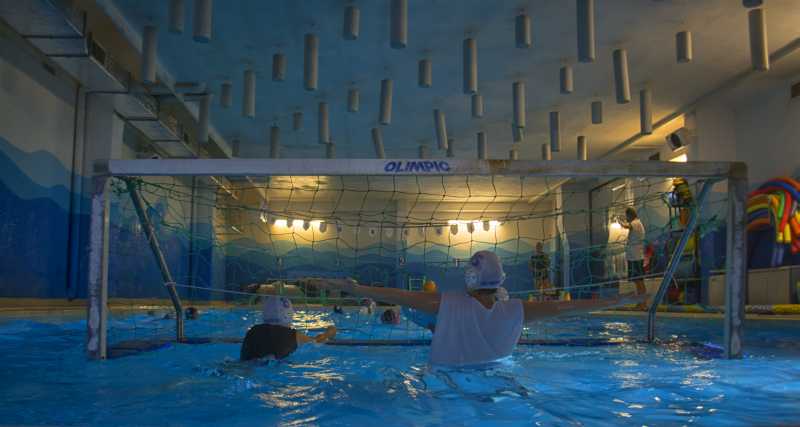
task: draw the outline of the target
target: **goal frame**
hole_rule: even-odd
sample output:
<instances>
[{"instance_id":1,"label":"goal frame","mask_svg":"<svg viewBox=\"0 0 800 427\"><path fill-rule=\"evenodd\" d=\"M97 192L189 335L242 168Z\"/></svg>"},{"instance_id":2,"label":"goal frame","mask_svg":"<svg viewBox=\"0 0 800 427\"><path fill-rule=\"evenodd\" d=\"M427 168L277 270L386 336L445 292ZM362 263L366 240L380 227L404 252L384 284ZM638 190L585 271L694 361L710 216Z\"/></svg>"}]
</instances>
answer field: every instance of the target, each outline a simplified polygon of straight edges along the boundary
<instances>
[{"instance_id":1,"label":"goal frame","mask_svg":"<svg viewBox=\"0 0 800 427\"><path fill-rule=\"evenodd\" d=\"M476 176L508 175L526 177L559 178L553 185L559 186L571 178L588 177L610 178L633 177L660 178L682 177L708 180L701 193L703 199L714 182L727 181L726 266L724 328L724 349L726 358L741 358L747 279L746 256L746 201L748 189L747 165L742 162L684 162L593 160L585 161L471 160L449 159L145 159L100 161L95 166L91 199L88 275L87 322L87 356L92 359L105 359L107 355L109 197L109 181L113 177L174 176L230 176L253 177L288 175L301 176ZM656 308L675 269L671 259L657 296L650 308L648 320L648 342L653 340ZM154 234L148 233L147 237L161 269L163 258ZM694 209L688 232L682 236L679 247L687 241L700 210ZM166 272L164 281L174 304L180 305ZM139 215L146 231L151 230L148 217ZM182 321L178 321L178 341L182 340ZM181 312L175 318L182 319Z\"/></svg>"}]
</instances>

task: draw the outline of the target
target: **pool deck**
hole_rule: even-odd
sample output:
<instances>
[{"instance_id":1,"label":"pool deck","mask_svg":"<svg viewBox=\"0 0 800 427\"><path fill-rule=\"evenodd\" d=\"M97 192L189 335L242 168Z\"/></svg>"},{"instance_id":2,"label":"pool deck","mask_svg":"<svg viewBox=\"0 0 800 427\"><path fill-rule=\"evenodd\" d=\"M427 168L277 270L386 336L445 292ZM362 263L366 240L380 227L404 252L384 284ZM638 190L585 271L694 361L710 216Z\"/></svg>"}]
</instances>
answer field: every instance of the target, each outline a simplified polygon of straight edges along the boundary
<instances>
[{"instance_id":1,"label":"pool deck","mask_svg":"<svg viewBox=\"0 0 800 427\"><path fill-rule=\"evenodd\" d=\"M70 301L63 299L19 298L0 298L0 317L33 317L53 315L62 315L79 317L85 315L86 309L86 299L77 299ZM126 311L171 310L172 306L170 300L156 299L111 299L108 307L113 311ZM666 318L722 319L723 315L719 313L658 312L657 317ZM245 307L245 305L221 301L184 301L184 306L194 306L200 309L219 308L228 309L232 308ZM800 321L800 315L780 315L747 313L746 319L755 320ZM594 316L646 316L646 312L642 311L620 310L609 310L590 313ZM297 304L298 307L322 307L316 304Z\"/></svg>"}]
</instances>

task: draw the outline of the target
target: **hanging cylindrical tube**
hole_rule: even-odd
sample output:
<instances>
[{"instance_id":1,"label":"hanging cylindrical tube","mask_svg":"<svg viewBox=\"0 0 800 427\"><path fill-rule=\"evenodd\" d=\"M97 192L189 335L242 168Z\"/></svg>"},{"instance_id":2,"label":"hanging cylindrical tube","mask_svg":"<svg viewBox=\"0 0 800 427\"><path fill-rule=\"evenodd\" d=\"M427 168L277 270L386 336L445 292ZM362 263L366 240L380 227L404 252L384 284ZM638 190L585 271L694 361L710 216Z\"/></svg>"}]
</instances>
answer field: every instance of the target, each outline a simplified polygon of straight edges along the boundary
<instances>
[{"instance_id":1,"label":"hanging cylindrical tube","mask_svg":"<svg viewBox=\"0 0 800 427\"><path fill-rule=\"evenodd\" d=\"M198 121L197 140L198 144L204 144L208 142L209 137L210 115L210 106L212 98L212 94L205 94L199 98L198 109Z\"/></svg>"},{"instance_id":2,"label":"hanging cylindrical tube","mask_svg":"<svg viewBox=\"0 0 800 427\"><path fill-rule=\"evenodd\" d=\"M360 94L359 89L355 88L350 88L348 91L347 111L353 113L359 111L360 105Z\"/></svg>"},{"instance_id":3,"label":"hanging cylindrical tube","mask_svg":"<svg viewBox=\"0 0 800 427\"><path fill-rule=\"evenodd\" d=\"M197 42L206 43L210 42L212 35L212 0L195 0L194 13L194 18L193 22L194 26L193 31L193 40Z\"/></svg>"},{"instance_id":4,"label":"hanging cylindrical tube","mask_svg":"<svg viewBox=\"0 0 800 427\"><path fill-rule=\"evenodd\" d=\"M482 118L484 114L484 104L482 95L478 94L473 94L471 97L471 113L473 118Z\"/></svg>"},{"instance_id":5,"label":"hanging cylindrical tube","mask_svg":"<svg viewBox=\"0 0 800 427\"><path fill-rule=\"evenodd\" d=\"M692 61L693 57L692 34L690 31L681 31L676 34L676 58L678 63L687 63Z\"/></svg>"},{"instance_id":6,"label":"hanging cylindrical tube","mask_svg":"<svg viewBox=\"0 0 800 427\"><path fill-rule=\"evenodd\" d=\"M302 130L303 126L303 114L301 111L297 111L292 114L292 125L293 131L298 131Z\"/></svg>"},{"instance_id":7,"label":"hanging cylindrical tube","mask_svg":"<svg viewBox=\"0 0 800 427\"><path fill-rule=\"evenodd\" d=\"M484 160L487 158L488 148L487 136L485 131L481 131L477 133L477 155L479 160Z\"/></svg>"},{"instance_id":8,"label":"hanging cylindrical tube","mask_svg":"<svg viewBox=\"0 0 800 427\"><path fill-rule=\"evenodd\" d=\"M438 147L439 150L447 150L448 139L446 125L446 120L445 115L442 111L438 109L434 109L433 113L434 117L435 129Z\"/></svg>"},{"instance_id":9,"label":"hanging cylindrical tube","mask_svg":"<svg viewBox=\"0 0 800 427\"><path fill-rule=\"evenodd\" d=\"M559 152L561 147L560 128L560 115L558 111L552 111L549 115L550 144L551 152Z\"/></svg>"},{"instance_id":10,"label":"hanging cylindrical tube","mask_svg":"<svg viewBox=\"0 0 800 427\"><path fill-rule=\"evenodd\" d=\"M428 149L427 145L420 145L418 148L418 158L421 159L427 159L428 157Z\"/></svg>"},{"instance_id":11,"label":"hanging cylindrical tube","mask_svg":"<svg viewBox=\"0 0 800 427\"><path fill-rule=\"evenodd\" d=\"M360 9L354 5L349 5L345 7L344 15L343 38L346 40L354 40L358 39L360 30Z\"/></svg>"},{"instance_id":12,"label":"hanging cylindrical tube","mask_svg":"<svg viewBox=\"0 0 800 427\"><path fill-rule=\"evenodd\" d=\"M379 123L383 125L388 125L391 123L393 88L393 81L389 79L385 79L381 81L380 100Z\"/></svg>"},{"instance_id":13,"label":"hanging cylindrical tube","mask_svg":"<svg viewBox=\"0 0 800 427\"><path fill-rule=\"evenodd\" d=\"M448 138L448 144L446 152L446 157L451 158L455 157L454 150L454 138Z\"/></svg>"},{"instance_id":14,"label":"hanging cylindrical tube","mask_svg":"<svg viewBox=\"0 0 800 427\"><path fill-rule=\"evenodd\" d=\"M570 94L574 91L573 70L570 65L565 65L561 67L559 75L560 77L560 90L561 94Z\"/></svg>"},{"instance_id":15,"label":"hanging cylindrical tube","mask_svg":"<svg viewBox=\"0 0 800 427\"><path fill-rule=\"evenodd\" d=\"M385 159L385 153L381 129L378 127L372 128L371 132L372 140L376 157L376 158L381 159Z\"/></svg>"},{"instance_id":16,"label":"hanging cylindrical tube","mask_svg":"<svg viewBox=\"0 0 800 427\"><path fill-rule=\"evenodd\" d=\"M512 122L511 126L512 130L512 139L514 143L524 142L525 137L525 133L524 128L519 127L515 125Z\"/></svg>"},{"instance_id":17,"label":"hanging cylindrical tube","mask_svg":"<svg viewBox=\"0 0 800 427\"><path fill-rule=\"evenodd\" d=\"M287 63L285 54L281 53L277 53L273 55L272 68L272 80L277 82L281 82L285 80L286 76L287 68Z\"/></svg>"},{"instance_id":18,"label":"hanging cylindrical tube","mask_svg":"<svg viewBox=\"0 0 800 427\"><path fill-rule=\"evenodd\" d=\"M151 84L156 83L157 59L157 29L155 26L147 25L144 29L142 36L142 82Z\"/></svg>"},{"instance_id":19,"label":"hanging cylindrical tube","mask_svg":"<svg viewBox=\"0 0 800 427\"><path fill-rule=\"evenodd\" d=\"M525 87L525 83L520 81L512 83L513 107L513 124L518 127L523 128L526 126L526 106Z\"/></svg>"},{"instance_id":20,"label":"hanging cylindrical tube","mask_svg":"<svg viewBox=\"0 0 800 427\"><path fill-rule=\"evenodd\" d=\"M419 61L418 68L418 86L422 88L430 88L432 85L432 65L430 59L423 59Z\"/></svg>"},{"instance_id":21,"label":"hanging cylindrical tube","mask_svg":"<svg viewBox=\"0 0 800 427\"><path fill-rule=\"evenodd\" d=\"M603 104L601 100L591 102L591 120L592 124L599 124L603 123Z\"/></svg>"},{"instance_id":22,"label":"hanging cylindrical tube","mask_svg":"<svg viewBox=\"0 0 800 427\"><path fill-rule=\"evenodd\" d=\"M239 158L240 156L240 140L238 139L234 139L231 144L231 157L234 158Z\"/></svg>"},{"instance_id":23,"label":"hanging cylindrical tube","mask_svg":"<svg viewBox=\"0 0 800 427\"><path fill-rule=\"evenodd\" d=\"M176 34L180 34L184 32L185 13L184 0L170 0L169 13L169 32Z\"/></svg>"},{"instance_id":24,"label":"hanging cylindrical tube","mask_svg":"<svg viewBox=\"0 0 800 427\"><path fill-rule=\"evenodd\" d=\"M653 133L652 112L652 93L650 89L642 89L640 92L640 117L641 133L645 135L649 135Z\"/></svg>"},{"instance_id":25,"label":"hanging cylindrical tube","mask_svg":"<svg viewBox=\"0 0 800 427\"><path fill-rule=\"evenodd\" d=\"M515 19L515 44L517 48L527 49L531 47L532 43L531 20L529 16L523 13L524 14L517 15Z\"/></svg>"},{"instance_id":26,"label":"hanging cylindrical tube","mask_svg":"<svg viewBox=\"0 0 800 427\"><path fill-rule=\"evenodd\" d=\"M270 126L270 158L275 159L280 158L280 129L277 125Z\"/></svg>"},{"instance_id":27,"label":"hanging cylindrical tube","mask_svg":"<svg viewBox=\"0 0 800 427\"><path fill-rule=\"evenodd\" d=\"M548 144L542 144L541 147L541 159L547 161L551 160L552 158L551 150L551 146Z\"/></svg>"},{"instance_id":28,"label":"hanging cylindrical tube","mask_svg":"<svg viewBox=\"0 0 800 427\"><path fill-rule=\"evenodd\" d=\"M318 142L322 144L329 143L331 142L330 136L329 119L329 113L328 104L325 102L320 102L318 106Z\"/></svg>"},{"instance_id":29,"label":"hanging cylindrical tube","mask_svg":"<svg viewBox=\"0 0 800 427\"><path fill-rule=\"evenodd\" d=\"M628 103L631 99L627 52L625 49L616 49L613 53L614 72L615 80L615 90L617 103L622 104Z\"/></svg>"},{"instance_id":30,"label":"hanging cylindrical tube","mask_svg":"<svg viewBox=\"0 0 800 427\"><path fill-rule=\"evenodd\" d=\"M331 142L325 144L326 152L326 158L329 159L335 159L336 157L335 144L332 140Z\"/></svg>"},{"instance_id":31,"label":"hanging cylindrical tube","mask_svg":"<svg viewBox=\"0 0 800 427\"><path fill-rule=\"evenodd\" d=\"M577 30L578 58L580 62L589 63L594 62L596 58L595 41L594 0L577 0Z\"/></svg>"},{"instance_id":32,"label":"hanging cylindrical tube","mask_svg":"<svg viewBox=\"0 0 800 427\"><path fill-rule=\"evenodd\" d=\"M256 76L254 70L246 70L244 73L243 105L242 113L244 117L251 118L255 118L256 104Z\"/></svg>"},{"instance_id":33,"label":"hanging cylindrical tube","mask_svg":"<svg viewBox=\"0 0 800 427\"><path fill-rule=\"evenodd\" d=\"M225 82L221 84L220 97L220 104L222 108L226 109L232 107L232 84L229 82Z\"/></svg>"},{"instance_id":34,"label":"hanging cylindrical tube","mask_svg":"<svg viewBox=\"0 0 800 427\"><path fill-rule=\"evenodd\" d=\"M765 9L761 8L752 9L748 12L749 24L749 32L752 68L757 71L768 71L770 68L770 63L768 45L768 40L765 13Z\"/></svg>"},{"instance_id":35,"label":"hanging cylindrical tube","mask_svg":"<svg viewBox=\"0 0 800 427\"><path fill-rule=\"evenodd\" d=\"M407 0L391 0L390 11L390 47L396 49L401 49L407 47L408 23L408 5Z\"/></svg>"},{"instance_id":36,"label":"hanging cylindrical tube","mask_svg":"<svg viewBox=\"0 0 800 427\"><path fill-rule=\"evenodd\" d=\"M463 90L465 94L473 94L478 92L478 75L477 52L477 45L476 40L472 38L468 38L463 41Z\"/></svg>"},{"instance_id":37,"label":"hanging cylindrical tube","mask_svg":"<svg viewBox=\"0 0 800 427\"><path fill-rule=\"evenodd\" d=\"M313 91L317 89L318 85L318 60L319 38L315 34L307 33L304 38L304 88L308 91Z\"/></svg>"},{"instance_id":38,"label":"hanging cylindrical tube","mask_svg":"<svg viewBox=\"0 0 800 427\"><path fill-rule=\"evenodd\" d=\"M509 160L519 160L519 154L517 149L511 149L509 152Z\"/></svg>"},{"instance_id":39,"label":"hanging cylindrical tube","mask_svg":"<svg viewBox=\"0 0 800 427\"><path fill-rule=\"evenodd\" d=\"M588 147L587 140L585 136L577 136L577 160L588 160Z\"/></svg>"}]
</instances>

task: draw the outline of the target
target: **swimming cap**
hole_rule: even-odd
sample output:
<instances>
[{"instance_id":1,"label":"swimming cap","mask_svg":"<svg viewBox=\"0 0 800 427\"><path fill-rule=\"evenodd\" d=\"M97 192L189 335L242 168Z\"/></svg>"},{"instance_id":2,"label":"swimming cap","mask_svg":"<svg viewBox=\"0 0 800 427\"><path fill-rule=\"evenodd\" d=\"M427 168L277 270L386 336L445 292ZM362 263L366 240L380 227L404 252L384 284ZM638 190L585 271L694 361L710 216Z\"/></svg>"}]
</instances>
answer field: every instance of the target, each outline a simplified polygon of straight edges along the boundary
<instances>
[{"instance_id":1,"label":"swimming cap","mask_svg":"<svg viewBox=\"0 0 800 427\"><path fill-rule=\"evenodd\" d=\"M503 270L501 262L498 256L492 252L484 251L477 251L470 259L470 265L467 269L465 276L467 288L471 290L476 289L495 289L501 286L505 279L505 274Z\"/></svg>"},{"instance_id":2,"label":"swimming cap","mask_svg":"<svg viewBox=\"0 0 800 427\"><path fill-rule=\"evenodd\" d=\"M292 324L293 308L290 300L285 297L271 295L265 297L264 304L262 309L263 323L266 324L282 326L291 328Z\"/></svg>"}]
</instances>

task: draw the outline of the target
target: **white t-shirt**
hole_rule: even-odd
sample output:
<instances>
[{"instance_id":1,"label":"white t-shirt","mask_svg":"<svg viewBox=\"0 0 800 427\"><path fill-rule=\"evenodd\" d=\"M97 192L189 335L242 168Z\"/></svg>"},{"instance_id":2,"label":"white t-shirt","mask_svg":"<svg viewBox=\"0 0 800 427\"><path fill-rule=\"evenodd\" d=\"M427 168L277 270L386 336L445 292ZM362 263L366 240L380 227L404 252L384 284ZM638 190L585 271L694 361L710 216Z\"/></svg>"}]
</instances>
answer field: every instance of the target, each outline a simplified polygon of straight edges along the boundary
<instances>
[{"instance_id":1,"label":"white t-shirt","mask_svg":"<svg viewBox=\"0 0 800 427\"><path fill-rule=\"evenodd\" d=\"M487 309L479 302L470 296L460 292L446 292L441 294L441 300L431 347L430 362L435 365L457 366L474 365L490 362L510 355L518 342L523 328L524 314L521 300L515 299L504 301L497 301L491 309Z\"/></svg>"},{"instance_id":2,"label":"white t-shirt","mask_svg":"<svg viewBox=\"0 0 800 427\"><path fill-rule=\"evenodd\" d=\"M629 261L636 261L644 259L644 244L645 230L641 221L637 218L629 223L630 227L628 231L628 234L626 246L626 259Z\"/></svg>"}]
</instances>

